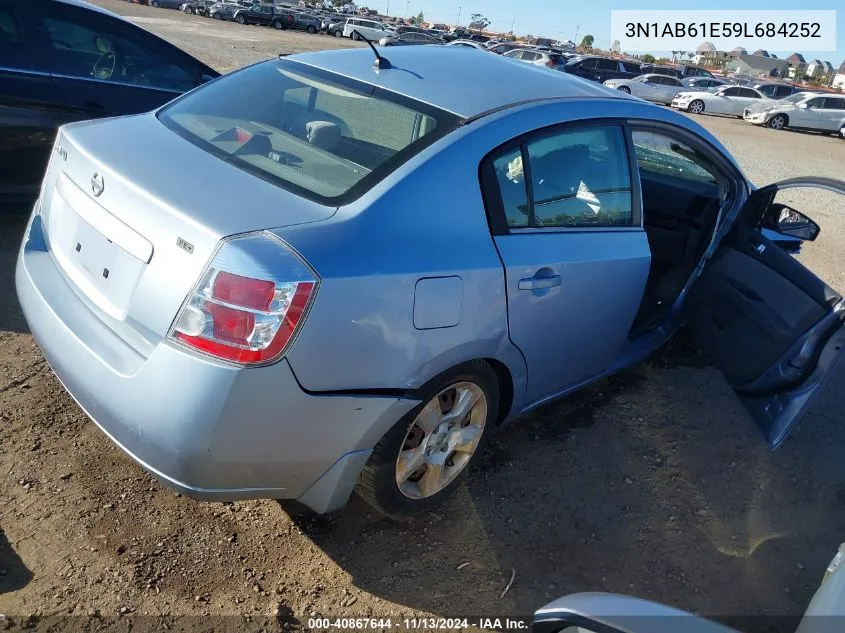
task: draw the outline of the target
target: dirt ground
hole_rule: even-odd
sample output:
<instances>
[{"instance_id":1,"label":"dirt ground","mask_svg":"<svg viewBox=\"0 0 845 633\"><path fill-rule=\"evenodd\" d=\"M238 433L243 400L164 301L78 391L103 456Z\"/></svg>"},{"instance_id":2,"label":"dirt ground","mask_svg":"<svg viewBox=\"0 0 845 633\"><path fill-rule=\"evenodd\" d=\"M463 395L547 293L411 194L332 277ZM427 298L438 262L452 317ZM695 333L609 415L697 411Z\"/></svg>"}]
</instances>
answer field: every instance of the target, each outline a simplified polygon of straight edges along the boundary
<instances>
[{"instance_id":1,"label":"dirt ground","mask_svg":"<svg viewBox=\"0 0 845 633\"><path fill-rule=\"evenodd\" d=\"M563 401L545 407L497 434L482 462L456 496L437 511L400 524L382 518L356 497L340 512L319 518L273 500L210 505L181 498L136 467L87 419L50 373L23 320L14 291L14 263L24 221L0 218L0 614L0 627L18 628L31 617L84 616L84 625L134 622L135 630L185 625L174 616L228 616L228 620L195 619L195 625L223 628L249 617L256 626L306 627L309 616L526 616L552 598L577 591L608 591L632 594L724 619L746 630L790 630L806 606L845 533L844 419L845 370L840 371L788 441L773 453L718 372L677 344L654 359ZM219 23L170 11L100 0L224 71L284 51L348 44L331 38ZM700 121L728 145L757 184L797 174L842 176L845 143L830 137L761 130L735 120L701 117ZM812 195L803 199L818 211L825 237L806 256L814 268L841 290L842 209ZM513 572L513 586L500 597Z\"/></svg>"}]
</instances>

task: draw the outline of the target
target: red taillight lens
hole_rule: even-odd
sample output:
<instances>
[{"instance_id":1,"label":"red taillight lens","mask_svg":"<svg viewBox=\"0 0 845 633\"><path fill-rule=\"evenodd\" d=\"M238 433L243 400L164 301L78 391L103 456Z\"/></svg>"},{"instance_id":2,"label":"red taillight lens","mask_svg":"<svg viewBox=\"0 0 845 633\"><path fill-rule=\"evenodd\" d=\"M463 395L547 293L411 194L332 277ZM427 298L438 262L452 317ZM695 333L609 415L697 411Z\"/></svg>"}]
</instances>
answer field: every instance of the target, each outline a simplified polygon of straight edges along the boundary
<instances>
[{"instance_id":1,"label":"red taillight lens","mask_svg":"<svg viewBox=\"0 0 845 633\"><path fill-rule=\"evenodd\" d=\"M221 359L242 364L265 364L278 359L288 347L301 324L308 306L316 291L318 280L313 270L283 242L271 234L261 233L225 241L204 274L196 290L189 296L173 324L169 337L197 350ZM232 272L228 267L235 267L238 272Z\"/></svg>"},{"instance_id":2,"label":"red taillight lens","mask_svg":"<svg viewBox=\"0 0 845 633\"><path fill-rule=\"evenodd\" d=\"M553 60L549 59L546 63L545 65L548 67L552 67L552 68L556 66L555 62Z\"/></svg>"},{"instance_id":3,"label":"red taillight lens","mask_svg":"<svg viewBox=\"0 0 845 633\"><path fill-rule=\"evenodd\" d=\"M212 290L213 298L243 307L266 311L272 302L275 290L275 283L272 281L253 279L220 270L214 278Z\"/></svg>"}]
</instances>

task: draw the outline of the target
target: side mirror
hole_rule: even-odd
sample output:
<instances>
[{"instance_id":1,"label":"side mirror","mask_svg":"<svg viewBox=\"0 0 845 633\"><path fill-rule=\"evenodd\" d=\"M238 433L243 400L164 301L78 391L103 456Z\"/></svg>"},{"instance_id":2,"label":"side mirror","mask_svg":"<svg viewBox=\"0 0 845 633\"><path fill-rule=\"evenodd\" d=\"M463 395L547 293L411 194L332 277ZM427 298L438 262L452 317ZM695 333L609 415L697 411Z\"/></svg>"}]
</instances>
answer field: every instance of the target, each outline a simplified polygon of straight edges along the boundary
<instances>
[{"instance_id":1,"label":"side mirror","mask_svg":"<svg viewBox=\"0 0 845 633\"><path fill-rule=\"evenodd\" d=\"M628 596L605 593L580 593L563 597L539 609L534 615L531 633L737 633L735 630L680 610L656 603Z\"/></svg>"},{"instance_id":2,"label":"side mirror","mask_svg":"<svg viewBox=\"0 0 845 633\"><path fill-rule=\"evenodd\" d=\"M766 213L763 220L763 227L781 235L805 241L814 241L818 236L821 230L818 224L803 214L783 204L772 204Z\"/></svg>"},{"instance_id":3,"label":"side mirror","mask_svg":"<svg viewBox=\"0 0 845 633\"><path fill-rule=\"evenodd\" d=\"M807 103L805 102L803 102L798 104L798 107L802 109L806 109L809 107Z\"/></svg>"}]
</instances>

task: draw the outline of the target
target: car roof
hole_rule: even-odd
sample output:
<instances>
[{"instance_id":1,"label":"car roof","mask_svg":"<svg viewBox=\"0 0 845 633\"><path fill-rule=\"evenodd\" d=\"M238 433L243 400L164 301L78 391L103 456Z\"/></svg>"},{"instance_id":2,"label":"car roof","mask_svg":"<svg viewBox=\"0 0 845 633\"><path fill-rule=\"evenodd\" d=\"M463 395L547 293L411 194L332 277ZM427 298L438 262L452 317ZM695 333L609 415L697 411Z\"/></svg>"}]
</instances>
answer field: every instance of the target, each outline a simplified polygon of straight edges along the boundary
<instances>
[{"instance_id":1,"label":"car roof","mask_svg":"<svg viewBox=\"0 0 845 633\"><path fill-rule=\"evenodd\" d=\"M330 50L292 55L287 59L380 87L466 118L530 100L560 98L592 98L621 99L626 97L621 92L617 94L598 84L554 70L548 69L492 54L482 55L458 46L427 46L423 47L396 47L381 54L391 62L393 68L380 70L373 68L374 55L368 48ZM496 90L467 90L467 85L496 86Z\"/></svg>"}]
</instances>

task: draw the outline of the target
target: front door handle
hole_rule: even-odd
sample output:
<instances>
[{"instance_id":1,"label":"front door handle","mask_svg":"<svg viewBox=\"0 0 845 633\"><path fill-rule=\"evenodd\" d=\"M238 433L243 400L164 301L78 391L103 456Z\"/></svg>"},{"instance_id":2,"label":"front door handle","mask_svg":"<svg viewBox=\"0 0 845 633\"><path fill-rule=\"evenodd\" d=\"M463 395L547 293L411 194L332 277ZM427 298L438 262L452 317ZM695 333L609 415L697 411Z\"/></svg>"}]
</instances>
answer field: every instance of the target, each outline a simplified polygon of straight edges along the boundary
<instances>
[{"instance_id":1,"label":"front door handle","mask_svg":"<svg viewBox=\"0 0 845 633\"><path fill-rule=\"evenodd\" d=\"M561 285L561 279L560 275L555 275L550 277L537 278L535 277L519 280L518 285L518 290L534 290L547 289Z\"/></svg>"}]
</instances>

